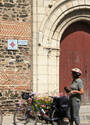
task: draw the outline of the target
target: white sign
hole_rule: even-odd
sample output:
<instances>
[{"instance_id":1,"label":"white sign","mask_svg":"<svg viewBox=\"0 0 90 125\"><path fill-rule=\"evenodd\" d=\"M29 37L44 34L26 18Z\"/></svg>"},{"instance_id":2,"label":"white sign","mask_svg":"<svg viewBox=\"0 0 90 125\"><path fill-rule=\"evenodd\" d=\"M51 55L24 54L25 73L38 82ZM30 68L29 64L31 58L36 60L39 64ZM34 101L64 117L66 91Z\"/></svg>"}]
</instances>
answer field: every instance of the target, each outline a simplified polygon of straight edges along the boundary
<instances>
[{"instance_id":1,"label":"white sign","mask_svg":"<svg viewBox=\"0 0 90 125\"><path fill-rule=\"evenodd\" d=\"M18 40L18 45L22 45L27 46L28 44L28 40Z\"/></svg>"},{"instance_id":2,"label":"white sign","mask_svg":"<svg viewBox=\"0 0 90 125\"><path fill-rule=\"evenodd\" d=\"M8 40L8 50L17 50L18 47L17 40Z\"/></svg>"}]
</instances>

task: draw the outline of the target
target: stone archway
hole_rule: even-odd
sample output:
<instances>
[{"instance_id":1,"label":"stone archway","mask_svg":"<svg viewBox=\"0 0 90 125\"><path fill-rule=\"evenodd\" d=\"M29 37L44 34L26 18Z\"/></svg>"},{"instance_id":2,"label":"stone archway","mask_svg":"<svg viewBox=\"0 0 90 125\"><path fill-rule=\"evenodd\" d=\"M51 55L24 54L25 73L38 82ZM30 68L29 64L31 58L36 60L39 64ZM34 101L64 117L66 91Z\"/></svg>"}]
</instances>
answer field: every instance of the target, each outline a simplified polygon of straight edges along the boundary
<instances>
[{"instance_id":1,"label":"stone archway","mask_svg":"<svg viewBox=\"0 0 90 125\"><path fill-rule=\"evenodd\" d=\"M52 93L59 92L59 64L60 46L60 40L63 33L68 26L74 22L81 20L84 20L90 22L90 18L89 11L90 13L90 8L87 3L84 2L80 3L78 2L75 6L71 0L67 2L68 1L64 0L63 1L56 4L55 7L52 8L51 11L42 24L42 25L39 31L39 48L38 53L41 53L41 50L44 56L44 59L47 60L46 66L45 70L47 75L45 75L46 81L46 90L48 93ZM39 82L43 81L42 80L42 76L39 76ZM41 56L42 55L39 55L39 59ZM40 91L39 87L38 88ZM68 5L69 3L69 7ZM73 4L70 4L71 3ZM43 66L44 68L44 65ZM38 69L39 71L39 68Z\"/></svg>"}]
</instances>

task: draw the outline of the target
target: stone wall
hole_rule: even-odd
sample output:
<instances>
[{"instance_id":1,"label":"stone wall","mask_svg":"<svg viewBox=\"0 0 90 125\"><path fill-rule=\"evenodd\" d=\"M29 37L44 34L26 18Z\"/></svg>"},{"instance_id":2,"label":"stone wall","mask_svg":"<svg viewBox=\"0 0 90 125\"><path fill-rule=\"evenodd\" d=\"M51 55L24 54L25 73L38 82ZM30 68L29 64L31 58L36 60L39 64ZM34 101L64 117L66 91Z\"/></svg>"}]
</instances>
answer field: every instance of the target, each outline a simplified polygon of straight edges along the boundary
<instances>
[{"instance_id":1,"label":"stone wall","mask_svg":"<svg viewBox=\"0 0 90 125\"><path fill-rule=\"evenodd\" d=\"M13 90L11 91L18 90L31 90L32 88L32 44L31 40L32 38L31 31L32 13L31 9L32 5L32 0L0 0L0 90ZM17 42L18 48L15 50L9 50L8 47L8 40L17 40ZM27 40L27 45L18 45L18 40Z\"/></svg>"}]
</instances>

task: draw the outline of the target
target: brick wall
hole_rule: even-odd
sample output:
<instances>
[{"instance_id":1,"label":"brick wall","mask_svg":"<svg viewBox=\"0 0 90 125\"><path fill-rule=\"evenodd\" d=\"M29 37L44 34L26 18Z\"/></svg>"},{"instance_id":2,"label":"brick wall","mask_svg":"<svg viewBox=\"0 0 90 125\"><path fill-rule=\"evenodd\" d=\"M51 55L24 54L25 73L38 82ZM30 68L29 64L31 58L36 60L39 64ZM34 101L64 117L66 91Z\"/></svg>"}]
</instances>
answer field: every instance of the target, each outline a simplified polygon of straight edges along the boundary
<instances>
[{"instance_id":1,"label":"brick wall","mask_svg":"<svg viewBox=\"0 0 90 125\"><path fill-rule=\"evenodd\" d=\"M1 0L0 3L0 90L24 90L31 89L32 87L32 45L31 41L32 37L31 32L31 22L32 20L31 15L32 15L31 8L32 7L31 0ZM22 45L18 46L17 50L8 50L8 40L27 40L28 42L28 44L24 46Z\"/></svg>"}]
</instances>

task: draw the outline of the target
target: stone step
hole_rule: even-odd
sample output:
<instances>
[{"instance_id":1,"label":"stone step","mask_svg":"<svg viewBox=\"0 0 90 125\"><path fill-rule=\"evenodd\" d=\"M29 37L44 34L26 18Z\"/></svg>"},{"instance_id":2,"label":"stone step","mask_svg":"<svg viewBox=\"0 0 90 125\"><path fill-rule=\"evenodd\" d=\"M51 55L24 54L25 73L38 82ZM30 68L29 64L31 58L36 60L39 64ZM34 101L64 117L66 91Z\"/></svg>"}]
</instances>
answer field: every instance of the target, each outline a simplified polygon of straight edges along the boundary
<instances>
[{"instance_id":1,"label":"stone step","mask_svg":"<svg viewBox=\"0 0 90 125\"><path fill-rule=\"evenodd\" d=\"M90 120L90 112L89 114L87 113L83 114L80 114L80 119L83 120Z\"/></svg>"},{"instance_id":2,"label":"stone step","mask_svg":"<svg viewBox=\"0 0 90 125\"><path fill-rule=\"evenodd\" d=\"M86 121L90 123L90 105L82 105L80 109L80 120L82 121Z\"/></svg>"}]
</instances>

